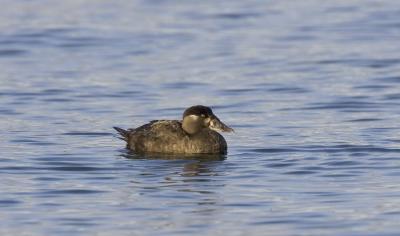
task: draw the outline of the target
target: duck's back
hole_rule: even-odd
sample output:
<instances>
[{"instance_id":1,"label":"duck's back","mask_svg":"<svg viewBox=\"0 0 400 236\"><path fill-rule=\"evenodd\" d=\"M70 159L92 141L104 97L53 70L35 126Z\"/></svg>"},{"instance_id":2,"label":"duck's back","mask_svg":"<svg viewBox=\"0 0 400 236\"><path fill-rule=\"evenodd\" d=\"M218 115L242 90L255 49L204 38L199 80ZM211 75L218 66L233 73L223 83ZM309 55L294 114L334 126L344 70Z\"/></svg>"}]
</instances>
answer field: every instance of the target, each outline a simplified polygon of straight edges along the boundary
<instances>
[{"instance_id":1,"label":"duck's back","mask_svg":"<svg viewBox=\"0 0 400 236\"><path fill-rule=\"evenodd\" d=\"M127 148L140 153L201 153L226 154L227 146L225 139L218 133L209 129L205 129L197 134L189 136L182 128L181 122L174 120L156 120L135 129L131 129L126 131L118 128L115 129L123 136L123 138L127 143Z\"/></svg>"}]
</instances>

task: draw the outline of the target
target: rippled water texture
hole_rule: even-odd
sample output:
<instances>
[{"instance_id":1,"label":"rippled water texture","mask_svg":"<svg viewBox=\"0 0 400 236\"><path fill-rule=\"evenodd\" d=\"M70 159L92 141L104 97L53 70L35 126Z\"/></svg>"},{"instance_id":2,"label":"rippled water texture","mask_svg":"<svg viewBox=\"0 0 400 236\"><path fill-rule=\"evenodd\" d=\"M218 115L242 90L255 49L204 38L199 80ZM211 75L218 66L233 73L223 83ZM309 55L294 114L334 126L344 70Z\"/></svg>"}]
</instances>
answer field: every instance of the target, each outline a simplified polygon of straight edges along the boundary
<instances>
[{"instance_id":1,"label":"rippled water texture","mask_svg":"<svg viewBox=\"0 0 400 236\"><path fill-rule=\"evenodd\" d=\"M19 1L4 0L0 11L0 235L275 235L399 235L400 228L400 2L387 0L321 1L186 1L164 0L128 1ZM211 105L221 120L235 129L236 133L225 135L229 145L229 154L225 157L146 157L127 153L121 140L117 138L111 126L134 127L153 119L179 119L184 108L194 104Z\"/></svg>"}]
</instances>

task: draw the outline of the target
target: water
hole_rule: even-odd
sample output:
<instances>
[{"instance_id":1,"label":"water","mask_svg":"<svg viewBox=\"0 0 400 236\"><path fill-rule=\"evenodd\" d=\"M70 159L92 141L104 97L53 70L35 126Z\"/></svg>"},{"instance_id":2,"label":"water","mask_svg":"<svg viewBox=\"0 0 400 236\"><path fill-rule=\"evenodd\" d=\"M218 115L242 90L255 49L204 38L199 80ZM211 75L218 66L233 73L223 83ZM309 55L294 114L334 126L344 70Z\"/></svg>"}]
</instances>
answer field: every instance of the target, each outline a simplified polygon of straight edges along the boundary
<instances>
[{"instance_id":1,"label":"water","mask_svg":"<svg viewBox=\"0 0 400 236\"><path fill-rule=\"evenodd\" d=\"M400 3L393 1L246 1L109 1L4 1L0 14L0 235L9 235L272 235L398 235L400 228L400 138L399 134L400 114ZM111 126L134 127L153 119L178 119L184 108L196 104L211 105L221 120L236 129L236 134L225 134L229 147L229 154L222 158L147 157L128 154Z\"/></svg>"}]
</instances>

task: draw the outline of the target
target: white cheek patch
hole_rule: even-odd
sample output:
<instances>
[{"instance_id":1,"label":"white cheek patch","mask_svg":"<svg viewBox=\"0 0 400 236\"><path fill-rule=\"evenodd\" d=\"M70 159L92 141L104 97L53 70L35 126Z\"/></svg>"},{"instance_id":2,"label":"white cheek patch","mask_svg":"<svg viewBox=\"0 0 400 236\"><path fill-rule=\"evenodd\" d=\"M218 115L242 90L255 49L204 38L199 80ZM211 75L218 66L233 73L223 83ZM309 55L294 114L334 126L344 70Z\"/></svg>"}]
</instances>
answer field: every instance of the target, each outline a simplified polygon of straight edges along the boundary
<instances>
[{"instance_id":1,"label":"white cheek patch","mask_svg":"<svg viewBox=\"0 0 400 236\"><path fill-rule=\"evenodd\" d=\"M211 121L210 124L210 126L215 126L216 125L214 121Z\"/></svg>"}]
</instances>

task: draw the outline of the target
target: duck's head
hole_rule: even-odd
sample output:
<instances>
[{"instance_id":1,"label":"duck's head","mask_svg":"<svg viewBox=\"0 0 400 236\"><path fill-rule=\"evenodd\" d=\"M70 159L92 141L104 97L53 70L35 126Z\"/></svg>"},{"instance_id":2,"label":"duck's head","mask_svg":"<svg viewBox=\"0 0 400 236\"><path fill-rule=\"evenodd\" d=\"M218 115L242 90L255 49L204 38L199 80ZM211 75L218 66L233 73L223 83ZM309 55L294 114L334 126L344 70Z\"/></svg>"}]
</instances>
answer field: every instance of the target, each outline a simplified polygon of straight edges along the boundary
<instances>
[{"instance_id":1,"label":"duck's head","mask_svg":"<svg viewBox=\"0 0 400 236\"><path fill-rule=\"evenodd\" d=\"M212 110L208 106L197 105L187 108L183 114L183 118L182 125L183 129L189 134L193 135L199 132L203 129L207 129L208 128L217 131L227 132L231 132L234 130L229 127L219 120L219 118L213 114Z\"/></svg>"}]
</instances>

